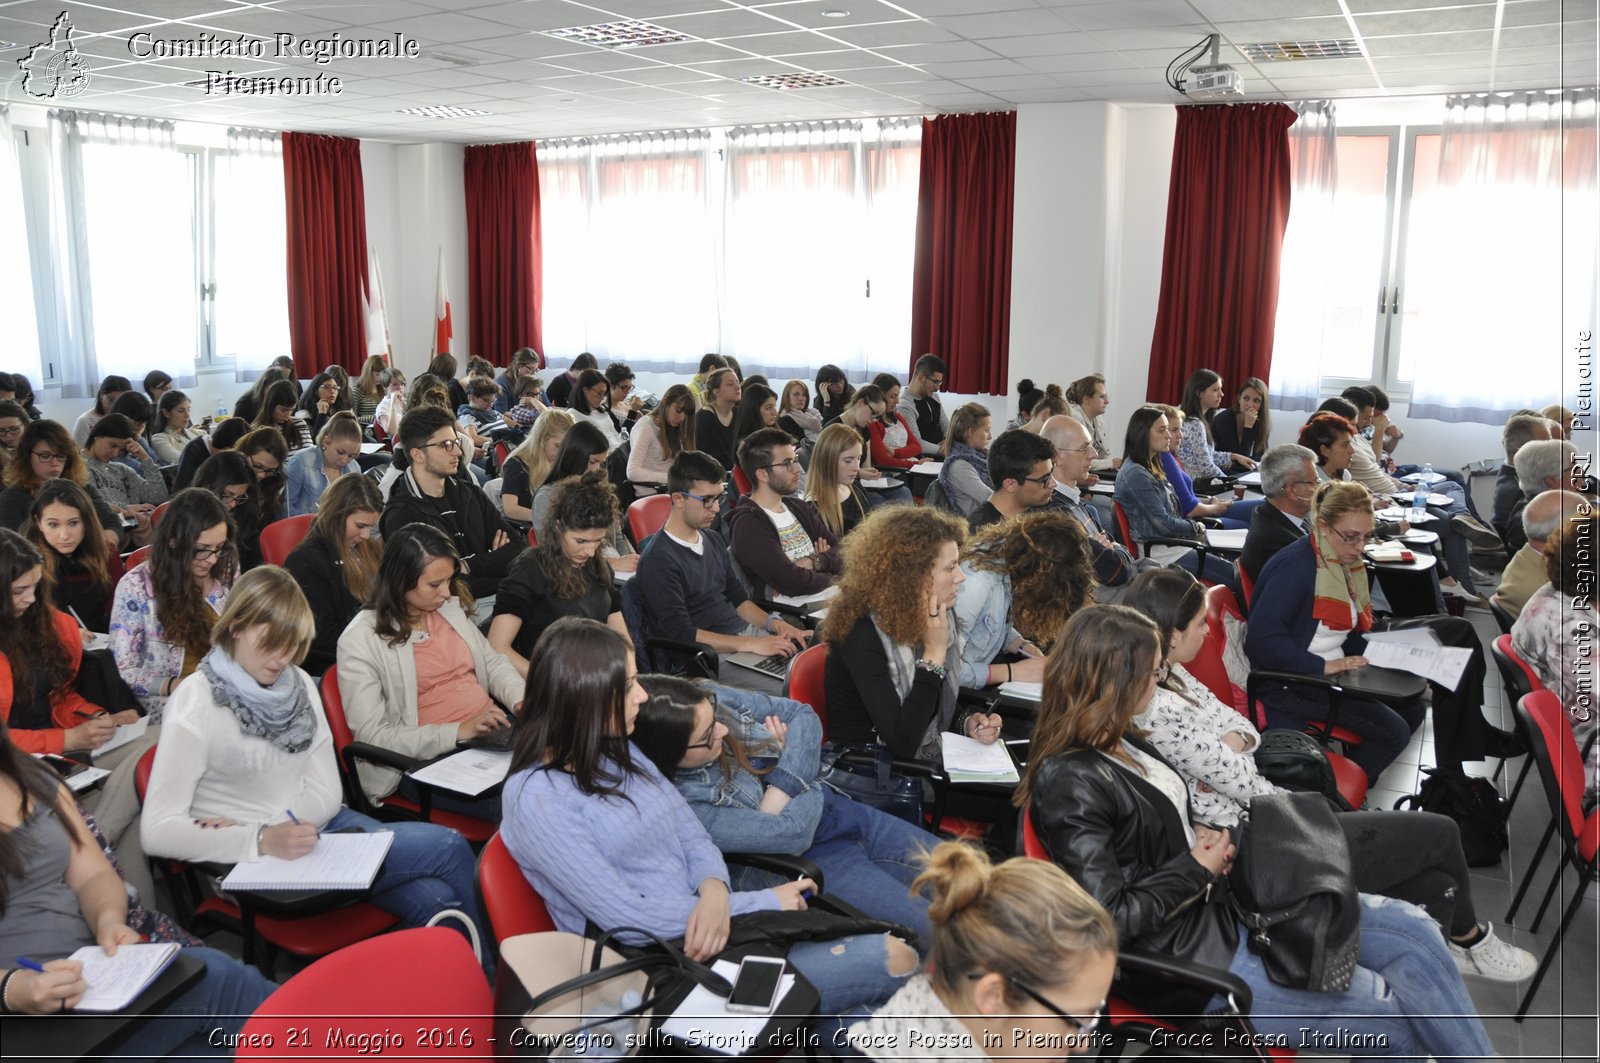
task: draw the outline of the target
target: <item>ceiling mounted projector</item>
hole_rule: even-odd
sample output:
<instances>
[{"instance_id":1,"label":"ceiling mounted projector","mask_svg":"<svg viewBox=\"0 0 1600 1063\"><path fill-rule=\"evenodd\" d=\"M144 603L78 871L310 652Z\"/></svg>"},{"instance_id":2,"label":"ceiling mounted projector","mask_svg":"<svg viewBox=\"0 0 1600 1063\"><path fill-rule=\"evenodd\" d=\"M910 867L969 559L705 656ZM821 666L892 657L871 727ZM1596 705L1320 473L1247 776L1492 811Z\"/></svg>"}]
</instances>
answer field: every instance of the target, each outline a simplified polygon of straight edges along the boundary
<instances>
[{"instance_id":1,"label":"ceiling mounted projector","mask_svg":"<svg viewBox=\"0 0 1600 1063\"><path fill-rule=\"evenodd\" d=\"M1242 78L1234 68L1219 61L1220 37L1216 34L1210 34L1196 45L1184 51L1169 64L1166 74L1166 81L1170 87L1194 100L1227 100L1243 98ZM1202 66L1194 66L1209 47L1210 64Z\"/></svg>"}]
</instances>

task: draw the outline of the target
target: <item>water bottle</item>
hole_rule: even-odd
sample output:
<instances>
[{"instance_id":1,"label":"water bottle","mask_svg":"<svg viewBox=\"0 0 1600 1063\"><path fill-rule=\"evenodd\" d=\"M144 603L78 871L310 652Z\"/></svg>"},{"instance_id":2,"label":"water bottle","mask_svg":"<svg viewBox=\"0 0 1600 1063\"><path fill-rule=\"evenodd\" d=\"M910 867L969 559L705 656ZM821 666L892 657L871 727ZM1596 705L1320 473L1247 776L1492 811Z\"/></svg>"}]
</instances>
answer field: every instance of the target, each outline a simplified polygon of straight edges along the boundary
<instances>
[{"instance_id":1,"label":"water bottle","mask_svg":"<svg viewBox=\"0 0 1600 1063\"><path fill-rule=\"evenodd\" d=\"M1411 504L1407 519L1412 526L1419 526L1427 515L1426 502L1428 491L1426 484L1417 484L1413 492Z\"/></svg>"},{"instance_id":2,"label":"water bottle","mask_svg":"<svg viewBox=\"0 0 1600 1063\"><path fill-rule=\"evenodd\" d=\"M1434 469L1430 461L1424 464L1422 473L1421 484L1425 490L1431 491L1431 486L1435 479Z\"/></svg>"},{"instance_id":3,"label":"water bottle","mask_svg":"<svg viewBox=\"0 0 1600 1063\"><path fill-rule=\"evenodd\" d=\"M215 422L219 423L227 418L229 414L229 409L225 400L219 399L215 412L214 417Z\"/></svg>"}]
</instances>

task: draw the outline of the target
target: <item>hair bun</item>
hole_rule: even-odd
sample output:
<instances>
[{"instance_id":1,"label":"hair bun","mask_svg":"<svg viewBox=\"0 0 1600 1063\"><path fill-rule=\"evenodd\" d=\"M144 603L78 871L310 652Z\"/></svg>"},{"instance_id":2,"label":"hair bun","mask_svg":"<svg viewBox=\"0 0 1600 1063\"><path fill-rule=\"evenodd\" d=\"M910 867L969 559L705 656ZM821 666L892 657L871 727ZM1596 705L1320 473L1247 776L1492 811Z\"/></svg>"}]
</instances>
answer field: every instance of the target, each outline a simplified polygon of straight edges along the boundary
<instances>
[{"instance_id":1,"label":"hair bun","mask_svg":"<svg viewBox=\"0 0 1600 1063\"><path fill-rule=\"evenodd\" d=\"M926 887L930 893L929 918L934 925L944 925L967 908L981 901L987 892L992 866L986 854L973 845L957 842L944 842L935 847L925 858L925 869L915 885L920 890Z\"/></svg>"},{"instance_id":2,"label":"hair bun","mask_svg":"<svg viewBox=\"0 0 1600 1063\"><path fill-rule=\"evenodd\" d=\"M1059 384L1052 383L1047 385L1045 391L1047 396L1058 398L1063 398L1063 390Z\"/></svg>"},{"instance_id":3,"label":"hair bun","mask_svg":"<svg viewBox=\"0 0 1600 1063\"><path fill-rule=\"evenodd\" d=\"M1031 391L1036 390L1034 383L1030 378L1024 378L1017 383L1017 393L1020 395L1026 394Z\"/></svg>"}]
</instances>

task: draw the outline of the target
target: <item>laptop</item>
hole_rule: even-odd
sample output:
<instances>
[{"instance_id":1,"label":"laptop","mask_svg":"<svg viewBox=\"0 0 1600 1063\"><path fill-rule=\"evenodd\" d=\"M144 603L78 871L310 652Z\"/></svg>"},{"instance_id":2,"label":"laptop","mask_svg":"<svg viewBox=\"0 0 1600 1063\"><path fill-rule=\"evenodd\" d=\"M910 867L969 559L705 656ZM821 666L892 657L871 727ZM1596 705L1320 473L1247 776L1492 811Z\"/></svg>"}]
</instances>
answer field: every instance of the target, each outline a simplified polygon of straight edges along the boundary
<instances>
[{"instance_id":1,"label":"laptop","mask_svg":"<svg viewBox=\"0 0 1600 1063\"><path fill-rule=\"evenodd\" d=\"M780 682L785 680L793 657L777 654L768 656L748 651L742 651L735 653L722 655L720 660L725 663L729 663L764 674Z\"/></svg>"}]
</instances>

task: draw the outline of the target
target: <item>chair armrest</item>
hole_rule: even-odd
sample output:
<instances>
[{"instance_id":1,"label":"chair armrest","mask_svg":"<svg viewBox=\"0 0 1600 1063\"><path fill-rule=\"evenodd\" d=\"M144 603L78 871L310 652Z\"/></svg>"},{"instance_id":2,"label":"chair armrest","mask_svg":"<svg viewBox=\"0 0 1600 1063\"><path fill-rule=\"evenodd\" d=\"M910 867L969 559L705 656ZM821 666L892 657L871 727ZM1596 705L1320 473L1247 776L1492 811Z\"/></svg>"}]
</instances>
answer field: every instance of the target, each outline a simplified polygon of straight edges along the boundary
<instances>
[{"instance_id":1,"label":"chair armrest","mask_svg":"<svg viewBox=\"0 0 1600 1063\"><path fill-rule=\"evenodd\" d=\"M1309 721L1310 726L1321 731L1325 737L1335 728L1344 687L1332 677L1273 670L1258 670L1252 669L1247 680L1247 703L1253 707L1256 703L1260 685L1270 683L1301 687L1325 692L1328 699L1328 715L1325 721Z\"/></svg>"},{"instance_id":2,"label":"chair armrest","mask_svg":"<svg viewBox=\"0 0 1600 1063\"><path fill-rule=\"evenodd\" d=\"M679 640L656 636L646 636L645 645L652 650L661 650L689 658L689 667L698 672L706 679L716 679L719 674L719 659L715 650L707 644L696 641Z\"/></svg>"},{"instance_id":3,"label":"chair armrest","mask_svg":"<svg viewBox=\"0 0 1600 1063\"><path fill-rule=\"evenodd\" d=\"M425 761L385 748L359 741L355 741L346 746L343 753L352 763L362 761L395 769L404 772L412 770Z\"/></svg>"},{"instance_id":4,"label":"chair armrest","mask_svg":"<svg viewBox=\"0 0 1600 1063\"><path fill-rule=\"evenodd\" d=\"M725 862L782 875L791 879L810 878L816 885L818 895L825 891L824 873L815 863L802 857L787 854L740 852L728 852L723 854Z\"/></svg>"},{"instance_id":5,"label":"chair armrest","mask_svg":"<svg viewBox=\"0 0 1600 1063\"><path fill-rule=\"evenodd\" d=\"M1132 951L1125 948L1118 952L1118 966L1123 970L1174 981L1231 999L1236 1009L1241 1015L1249 1015L1253 1004L1253 996L1248 986L1242 979L1228 971L1164 956Z\"/></svg>"}]
</instances>

